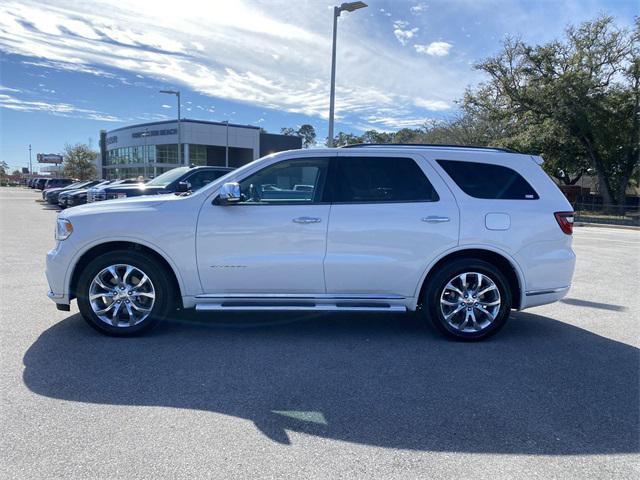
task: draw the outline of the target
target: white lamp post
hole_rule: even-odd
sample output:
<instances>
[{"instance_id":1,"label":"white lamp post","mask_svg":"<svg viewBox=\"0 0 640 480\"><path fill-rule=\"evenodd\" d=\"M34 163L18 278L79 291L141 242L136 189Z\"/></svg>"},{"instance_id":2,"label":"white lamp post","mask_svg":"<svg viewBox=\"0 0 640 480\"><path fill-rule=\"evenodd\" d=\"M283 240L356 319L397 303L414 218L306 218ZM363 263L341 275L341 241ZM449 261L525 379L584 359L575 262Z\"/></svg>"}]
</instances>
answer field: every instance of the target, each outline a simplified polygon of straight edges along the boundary
<instances>
[{"instance_id":1,"label":"white lamp post","mask_svg":"<svg viewBox=\"0 0 640 480\"><path fill-rule=\"evenodd\" d=\"M352 12L359 9L367 7L367 4L361 1L354 2L348 2L334 7L333 32L332 57L331 75L330 96L329 128L328 135L328 146L333 148L334 121L335 105L335 81L336 59L337 20L342 11Z\"/></svg>"},{"instance_id":2,"label":"white lamp post","mask_svg":"<svg viewBox=\"0 0 640 480\"><path fill-rule=\"evenodd\" d=\"M177 97L178 108L177 125L178 147L178 164L180 165L182 164L181 155L181 132L180 125L181 127L180 104L180 92L175 90L161 90L160 93L170 94L178 96Z\"/></svg>"}]
</instances>

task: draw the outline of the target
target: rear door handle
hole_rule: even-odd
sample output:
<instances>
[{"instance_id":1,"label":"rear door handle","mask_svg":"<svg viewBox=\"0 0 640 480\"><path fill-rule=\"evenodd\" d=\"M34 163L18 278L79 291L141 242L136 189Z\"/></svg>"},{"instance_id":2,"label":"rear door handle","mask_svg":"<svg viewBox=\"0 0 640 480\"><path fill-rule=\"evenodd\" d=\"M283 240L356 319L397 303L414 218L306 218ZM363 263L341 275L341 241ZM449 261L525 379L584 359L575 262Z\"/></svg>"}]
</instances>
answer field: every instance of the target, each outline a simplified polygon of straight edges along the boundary
<instances>
[{"instance_id":1,"label":"rear door handle","mask_svg":"<svg viewBox=\"0 0 640 480\"><path fill-rule=\"evenodd\" d=\"M423 217L422 220L423 222L432 223L442 223L449 222L450 218L449 217L437 216L430 216L426 217Z\"/></svg>"},{"instance_id":2,"label":"rear door handle","mask_svg":"<svg viewBox=\"0 0 640 480\"><path fill-rule=\"evenodd\" d=\"M321 222L321 218L315 217L310 217L305 216L301 217L293 218L293 222L303 224L319 223Z\"/></svg>"}]
</instances>

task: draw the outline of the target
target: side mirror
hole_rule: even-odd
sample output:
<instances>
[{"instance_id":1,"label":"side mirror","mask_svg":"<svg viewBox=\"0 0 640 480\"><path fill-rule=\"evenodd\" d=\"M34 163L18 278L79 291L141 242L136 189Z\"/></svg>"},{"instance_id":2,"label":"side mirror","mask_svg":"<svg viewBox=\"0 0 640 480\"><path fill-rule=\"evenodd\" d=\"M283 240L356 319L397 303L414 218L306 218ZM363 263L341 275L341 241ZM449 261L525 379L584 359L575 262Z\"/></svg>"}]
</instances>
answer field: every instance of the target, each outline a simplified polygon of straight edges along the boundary
<instances>
[{"instance_id":1,"label":"side mirror","mask_svg":"<svg viewBox=\"0 0 640 480\"><path fill-rule=\"evenodd\" d=\"M182 193L187 192L190 190L191 186L189 183L190 182L182 181L176 185L176 190L174 190L178 193Z\"/></svg>"},{"instance_id":2,"label":"side mirror","mask_svg":"<svg viewBox=\"0 0 640 480\"><path fill-rule=\"evenodd\" d=\"M239 183L235 182L224 183L221 188L219 194L217 198L217 203L221 205L225 205L238 202L240 201L240 187Z\"/></svg>"}]
</instances>

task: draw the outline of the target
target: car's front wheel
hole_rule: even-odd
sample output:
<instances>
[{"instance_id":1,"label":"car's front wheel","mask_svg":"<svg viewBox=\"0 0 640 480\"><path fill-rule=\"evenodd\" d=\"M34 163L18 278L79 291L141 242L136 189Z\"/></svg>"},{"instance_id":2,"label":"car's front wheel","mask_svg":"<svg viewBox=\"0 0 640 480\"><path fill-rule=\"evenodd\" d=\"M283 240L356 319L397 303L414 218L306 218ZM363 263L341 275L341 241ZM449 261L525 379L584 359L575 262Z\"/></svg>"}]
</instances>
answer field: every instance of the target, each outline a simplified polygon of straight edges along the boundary
<instances>
[{"instance_id":1,"label":"car's front wheel","mask_svg":"<svg viewBox=\"0 0 640 480\"><path fill-rule=\"evenodd\" d=\"M491 264L482 260L470 259L460 259L447 264L437 272L430 281L423 297L423 306L435 327L447 336L460 340L481 340L497 332L507 321L511 308L511 294L508 282L503 273Z\"/></svg>"},{"instance_id":2,"label":"car's front wheel","mask_svg":"<svg viewBox=\"0 0 640 480\"><path fill-rule=\"evenodd\" d=\"M86 266L80 275L77 288L77 299L80 312L86 321L93 327L103 333L116 336L130 336L149 330L167 315L173 305L171 287L167 277L167 272L149 256L137 251L122 250L106 253L97 257Z\"/></svg>"}]
</instances>

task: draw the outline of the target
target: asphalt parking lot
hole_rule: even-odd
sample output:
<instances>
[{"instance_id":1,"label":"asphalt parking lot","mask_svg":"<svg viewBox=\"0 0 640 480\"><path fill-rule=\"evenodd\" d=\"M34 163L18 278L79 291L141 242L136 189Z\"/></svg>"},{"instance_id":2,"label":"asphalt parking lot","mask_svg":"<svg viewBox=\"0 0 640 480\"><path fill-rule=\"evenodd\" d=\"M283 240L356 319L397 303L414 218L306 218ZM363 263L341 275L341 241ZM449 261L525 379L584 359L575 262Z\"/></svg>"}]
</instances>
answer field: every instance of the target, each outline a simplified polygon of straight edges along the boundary
<instances>
[{"instance_id":1,"label":"asphalt parking lot","mask_svg":"<svg viewBox=\"0 0 640 480\"><path fill-rule=\"evenodd\" d=\"M45 254L53 245L54 211L36 202L40 192L4 188L0 190L0 391L1 395L0 478L25 478L397 478L639 478L640 231L585 227L575 229L575 247L579 259L573 287L565 301L515 314L503 331L489 341L473 344L450 342L409 316L388 315L248 314L176 317L144 337L132 339L107 338L90 329L79 316L74 303L71 312L59 312L46 296Z\"/></svg>"}]
</instances>

